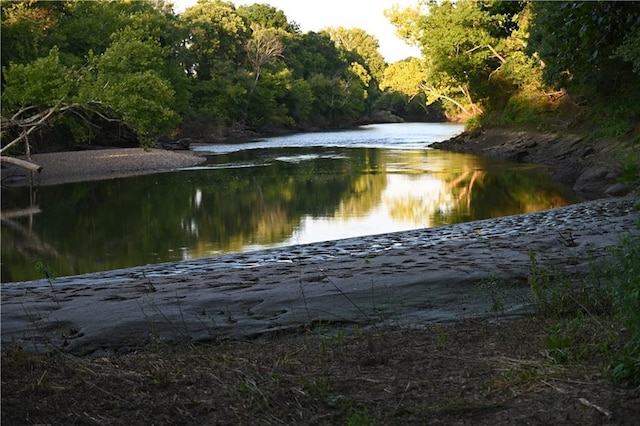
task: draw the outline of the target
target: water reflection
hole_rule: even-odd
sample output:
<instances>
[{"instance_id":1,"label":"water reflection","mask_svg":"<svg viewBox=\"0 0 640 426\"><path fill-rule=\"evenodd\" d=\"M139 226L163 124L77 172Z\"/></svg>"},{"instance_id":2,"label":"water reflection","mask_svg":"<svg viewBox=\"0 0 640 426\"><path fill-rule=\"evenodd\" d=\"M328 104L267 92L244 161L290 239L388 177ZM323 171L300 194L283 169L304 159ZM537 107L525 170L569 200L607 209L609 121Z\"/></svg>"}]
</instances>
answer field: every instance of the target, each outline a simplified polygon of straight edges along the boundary
<instances>
[{"instance_id":1,"label":"water reflection","mask_svg":"<svg viewBox=\"0 0 640 426\"><path fill-rule=\"evenodd\" d=\"M211 156L205 168L147 176L39 188L35 201L40 213L11 218L2 216L2 282L40 278L34 267L34 259L45 260L57 276L208 256L224 253L433 226L539 210L573 202L571 194L553 182L544 168L489 160L478 157L410 147L406 149L335 146L324 147L282 147L233 150ZM3 211L24 207L29 198L25 188L2 190Z\"/></svg>"}]
</instances>

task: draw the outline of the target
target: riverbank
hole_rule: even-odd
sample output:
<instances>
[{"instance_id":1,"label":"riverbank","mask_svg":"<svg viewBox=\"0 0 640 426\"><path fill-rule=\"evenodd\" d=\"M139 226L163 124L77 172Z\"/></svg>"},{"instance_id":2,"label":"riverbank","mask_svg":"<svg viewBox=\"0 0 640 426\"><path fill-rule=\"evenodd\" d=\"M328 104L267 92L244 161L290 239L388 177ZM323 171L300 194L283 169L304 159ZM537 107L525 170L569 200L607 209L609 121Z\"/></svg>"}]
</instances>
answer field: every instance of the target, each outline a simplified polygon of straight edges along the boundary
<instances>
[{"instance_id":1,"label":"riverbank","mask_svg":"<svg viewBox=\"0 0 640 426\"><path fill-rule=\"evenodd\" d=\"M32 155L32 162L42 167L41 172L34 174L33 184L43 186L85 181L99 180L172 171L176 169L195 166L204 162L206 158L191 151L172 151L161 149L124 148L110 148L103 149L36 154ZM3 185L29 185L29 175L25 170L15 167L7 167L3 165L2 174Z\"/></svg>"},{"instance_id":2,"label":"riverbank","mask_svg":"<svg viewBox=\"0 0 640 426\"><path fill-rule=\"evenodd\" d=\"M572 275L590 271L592 260L606 255L609 247L617 244L627 235L638 231L635 223L640 217L633 198L621 198L588 202L540 212L440 227L274 249L60 278L2 285L2 344L21 341L26 348L42 350L51 345L81 354L98 354L130 350L154 338L166 341L203 341L256 336L294 330L316 324L332 325L379 324L390 321L404 326L482 317L492 314L494 301L479 285L492 280L505 283L500 303L502 315L518 315L528 311L528 278L531 267L530 253L535 253L541 266L558 273Z\"/></svg>"},{"instance_id":3,"label":"riverbank","mask_svg":"<svg viewBox=\"0 0 640 426\"><path fill-rule=\"evenodd\" d=\"M477 135L466 133L442 142L431 144L432 148L504 159L517 162L542 164L550 167L554 179L575 191L578 196L586 200L626 195L638 189L620 181L624 174L622 163L633 158L628 155L631 148L620 143L601 138L590 138L584 134L570 134L517 131L506 129L489 129Z\"/></svg>"},{"instance_id":4,"label":"riverbank","mask_svg":"<svg viewBox=\"0 0 640 426\"><path fill-rule=\"evenodd\" d=\"M11 424L314 424L422 424L427 418L431 424L540 424L633 425L640 414L640 389L615 386L608 379L611 348L624 341L624 327L611 319L585 315L581 320L548 318L530 313L531 254L535 254L537 271L550 271L556 279L586 273L606 257L609 248L631 233L639 234L634 198L593 201L542 212L436 228L194 261L159 265L45 281L2 285L2 418ZM47 356L34 355L31 351L45 351Z\"/></svg>"},{"instance_id":5,"label":"riverbank","mask_svg":"<svg viewBox=\"0 0 640 426\"><path fill-rule=\"evenodd\" d=\"M2 418L11 424L213 424L421 424L427 419L433 424L634 424L640 414L640 392L614 386L608 381L606 360L599 349L612 335L596 325L586 330L567 320L562 325L530 314L531 252L542 267L557 276L583 273L608 254L608 249L630 233L637 233L638 212L633 198L609 198L536 213L435 228L151 266L72 277L2 285ZM575 342L592 341L577 362L558 362L548 342L557 327L575 332ZM117 164L124 157L112 156L107 161ZM46 350L47 357L30 354Z\"/></svg>"}]
</instances>

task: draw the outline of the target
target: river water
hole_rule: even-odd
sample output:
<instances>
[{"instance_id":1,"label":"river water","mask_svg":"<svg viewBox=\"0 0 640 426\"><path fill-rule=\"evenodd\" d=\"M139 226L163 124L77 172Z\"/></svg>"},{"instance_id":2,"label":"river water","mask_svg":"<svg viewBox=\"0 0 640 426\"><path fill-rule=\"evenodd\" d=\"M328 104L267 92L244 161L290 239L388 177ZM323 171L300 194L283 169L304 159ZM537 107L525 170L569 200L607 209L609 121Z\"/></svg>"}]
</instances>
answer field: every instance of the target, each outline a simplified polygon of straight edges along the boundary
<instances>
[{"instance_id":1,"label":"river water","mask_svg":"<svg viewBox=\"0 0 640 426\"><path fill-rule=\"evenodd\" d=\"M247 143L193 146L193 150L206 154L207 162L199 167L152 175L42 187L31 198L27 188L2 190L2 210L29 207L30 197L39 214L2 220L2 282L19 281L42 278L45 271L57 277L171 261L208 257L223 254L430 227L535 211L566 205L577 201L572 193L552 180L546 168L430 149L430 143L447 139L462 131L460 125L437 123L405 123L362 126L356 130L300 134L263 139Z\"/></svg>"}]
</instances>

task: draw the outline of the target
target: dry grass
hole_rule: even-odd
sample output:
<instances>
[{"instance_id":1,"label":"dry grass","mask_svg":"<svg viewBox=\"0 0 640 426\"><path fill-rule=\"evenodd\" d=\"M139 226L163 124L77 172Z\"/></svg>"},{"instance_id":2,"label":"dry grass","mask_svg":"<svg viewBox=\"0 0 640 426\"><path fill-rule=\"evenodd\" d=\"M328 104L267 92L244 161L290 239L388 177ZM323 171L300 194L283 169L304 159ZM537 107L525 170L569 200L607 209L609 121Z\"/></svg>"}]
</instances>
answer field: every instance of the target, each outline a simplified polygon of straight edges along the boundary
<instances>
[{"instance_id":1,"label":"dry grass","mask_svg":"<svg viewBox=\"0 0 640 426\"><path fill-rule=\"evenodd\" d=\"M307 424L311 425L422 424L635 424L640 415L640 390L615 387L606 379L606 366L597 351L560 364L545 347L550 325L541 319L526 318L498 323L475 321L430 326L423 329L389 329L325 334L314 331L259 340L183 346L151 345L137 352L103 357L78 357L58 352L47 355L33 355L14 347L2 355L2 424L234 424Z\"/></svg>"}]
</instances>

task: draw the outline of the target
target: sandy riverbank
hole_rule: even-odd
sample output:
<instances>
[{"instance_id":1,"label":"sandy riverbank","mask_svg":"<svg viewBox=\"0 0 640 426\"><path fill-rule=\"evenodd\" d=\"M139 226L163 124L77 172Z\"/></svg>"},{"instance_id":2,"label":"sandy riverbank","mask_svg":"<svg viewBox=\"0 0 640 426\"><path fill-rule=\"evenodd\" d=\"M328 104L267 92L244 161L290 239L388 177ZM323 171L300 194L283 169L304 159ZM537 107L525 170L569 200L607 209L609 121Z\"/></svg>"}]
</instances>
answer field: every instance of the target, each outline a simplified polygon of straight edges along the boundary
<instances>
[{"instance_id":1,"label":"sandy riverbank","mask_svg":"<svg viewBox=\"0 0 640 426\"><path fill-rule=\"evenodd\" d=\"M171 151L159 149L146 150L141 148L116 148L108 149L36 154L32 155L32 161L42 167L41 172L34 175L34 183L38 185L53 185L74 182L108 179L170 171L181 168L195 166L205 161L206 158L191 151ZM22 169L11 167L2 170L3 185L8 182L15 185L29 184L28 173Z\"/></svg>"}]
</instances>

